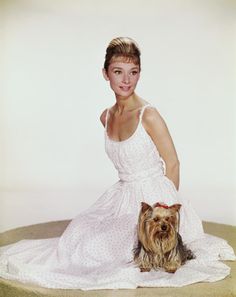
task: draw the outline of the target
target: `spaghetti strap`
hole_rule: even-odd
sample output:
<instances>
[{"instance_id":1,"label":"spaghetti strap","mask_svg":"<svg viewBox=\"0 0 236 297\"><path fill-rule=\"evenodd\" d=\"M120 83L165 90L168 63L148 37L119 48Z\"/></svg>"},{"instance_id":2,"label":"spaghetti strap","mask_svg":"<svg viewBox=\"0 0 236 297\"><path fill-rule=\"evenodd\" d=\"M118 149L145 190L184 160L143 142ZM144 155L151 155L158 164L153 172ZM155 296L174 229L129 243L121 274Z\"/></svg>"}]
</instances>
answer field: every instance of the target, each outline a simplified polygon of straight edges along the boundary
<instances>
[{"instance_id":1,"label":"spaghetti strap","mask_svg":"<svg viewBox=\"0 0 236 297\"><path fill-rule=\"evenodd\" d=\"M149 103L145 105L141 108L139 116L139 125L142 121L142 119L144 111L145 111L146 107L151 107L151 104Z\"/></svg>"},{"instance_id":2,"label":"spaghetti strap","mask_svg":"<svg viewBox=\"0 0 236 297\"><path fill-rule=\"evenodd\" d=\"M109 114L109 108L107 108L105 120L105 129L107 132L107 125Z\"/></svg>"}]
</instances>

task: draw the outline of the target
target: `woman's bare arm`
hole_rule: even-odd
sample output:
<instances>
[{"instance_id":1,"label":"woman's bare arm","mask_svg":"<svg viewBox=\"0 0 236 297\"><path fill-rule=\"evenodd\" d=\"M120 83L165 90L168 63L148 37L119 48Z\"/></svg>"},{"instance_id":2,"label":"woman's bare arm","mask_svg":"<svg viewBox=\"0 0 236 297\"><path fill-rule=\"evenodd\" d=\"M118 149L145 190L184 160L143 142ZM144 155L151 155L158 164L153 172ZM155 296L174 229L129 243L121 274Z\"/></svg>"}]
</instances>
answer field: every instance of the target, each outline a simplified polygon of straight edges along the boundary
<instances>
[{"instance_id":1,"label":"woman's bare arm","mask_svg":"<svg viewBox=\"0 0 236 297\"><path fill-rule=\"evenodd\" d=\"M166 167L166 175L174 184L177 190L179 189L179 162L176 150L175 149L174 144L171 137L165 122L157 110L153 108L147 108L143 115L143 125L146 130L152 139L165 163Z\"/></svg>"}]
</instances>

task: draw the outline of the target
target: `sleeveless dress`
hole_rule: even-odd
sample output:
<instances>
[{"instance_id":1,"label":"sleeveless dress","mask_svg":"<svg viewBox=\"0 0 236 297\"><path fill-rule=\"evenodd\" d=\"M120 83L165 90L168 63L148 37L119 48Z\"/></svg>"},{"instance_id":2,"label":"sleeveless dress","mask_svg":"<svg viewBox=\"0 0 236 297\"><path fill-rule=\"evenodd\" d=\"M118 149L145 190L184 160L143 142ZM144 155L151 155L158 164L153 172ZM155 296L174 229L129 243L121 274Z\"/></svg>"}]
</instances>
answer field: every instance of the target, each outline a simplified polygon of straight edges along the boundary
<instances>
[{"instance_id":1,"label":"sleeveless dress","mask_svg":"<svg viewBox=\"0 0 236 297\"><path fill-rule=\"evenodd\" d=\"M230 272L230 268L219 260L235 260L234 250L224 240L204 233L201 222L188 201L181 199L173 183L164 174L164 165L155 145L142 124L142 116L145 108L156 108L148 104L140 109L138 126L132 136L123 141L114 141L109 138L107 132L107 123L109 115L109 108L106 115L105 134L105 148L108 155L118 172L119 176L119 181L113 185L91 206L72 220L62 235L58 238L31 240L22 240L16 243L0 248L0 277L39 285L50 288L77 289L89 290L94 289L107 289L149 287L178 287L197 282L213 282L225 278ZM177 270L173 275L161 270L146 272L141 272L132 261L133 255L132 250L137 242L137 234L136 230L141 201L151 204L158 202L163 202L168 205L181 202L180 219L180 233L184 241L194 252L196 259L187 262Z\"/></svg>"}]
</instances>

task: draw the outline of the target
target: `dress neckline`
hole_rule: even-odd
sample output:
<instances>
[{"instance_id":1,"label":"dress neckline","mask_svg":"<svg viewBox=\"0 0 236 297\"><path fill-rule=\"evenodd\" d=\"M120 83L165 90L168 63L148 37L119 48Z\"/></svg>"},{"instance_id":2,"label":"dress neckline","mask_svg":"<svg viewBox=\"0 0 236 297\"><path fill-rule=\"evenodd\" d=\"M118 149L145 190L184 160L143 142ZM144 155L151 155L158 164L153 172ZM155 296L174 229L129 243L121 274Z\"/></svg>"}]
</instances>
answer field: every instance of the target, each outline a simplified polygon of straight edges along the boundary
<instances>
[{"instance_id":1,"label":"dress neckline","mask_svg":"<svg viewBox=\"0 0 236 297\"><path fill-rule=\"evenodd\" d=\"M105 132L107 139L111 142L117 144L125 143L132 139L137 133L140 127L144 128L142 124L142 117L144 110L147 106L150 106L150 103L149 103L142 106L139 112L139 120L137 126L134 131L129 137L125 139L120 141L111 139L108 134L107 129L107 122L108 118L107 118L110 108L107 111L106 119Z\"/></svg>"}]
</instances>

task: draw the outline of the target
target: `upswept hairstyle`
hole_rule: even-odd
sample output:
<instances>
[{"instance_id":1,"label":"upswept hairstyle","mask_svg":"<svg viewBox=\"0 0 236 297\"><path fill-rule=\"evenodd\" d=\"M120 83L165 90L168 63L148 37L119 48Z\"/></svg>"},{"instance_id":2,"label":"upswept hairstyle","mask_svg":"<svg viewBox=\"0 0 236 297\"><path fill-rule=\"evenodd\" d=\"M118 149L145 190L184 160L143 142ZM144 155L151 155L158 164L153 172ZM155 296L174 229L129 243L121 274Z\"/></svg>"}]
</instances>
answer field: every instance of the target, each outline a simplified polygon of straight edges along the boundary
<instances>
[{"instance_id":1,"label":"upswept hairstyle","mask_svg":"<svg viewBox=\"0 0 236 297\"><path fill-rule=\"evenodd\" d=\"M121 58L122 61L128 62L132 62L137 65L138 65L140 70L141 70L141 64L140 57L141 53L139 48L136 42L132 39L128 37L120 37L113 39L109 44L106 50L105 62L104 63L104 68L107 73L109 65L115 60Z\"/></svg>"}]
</instances>

